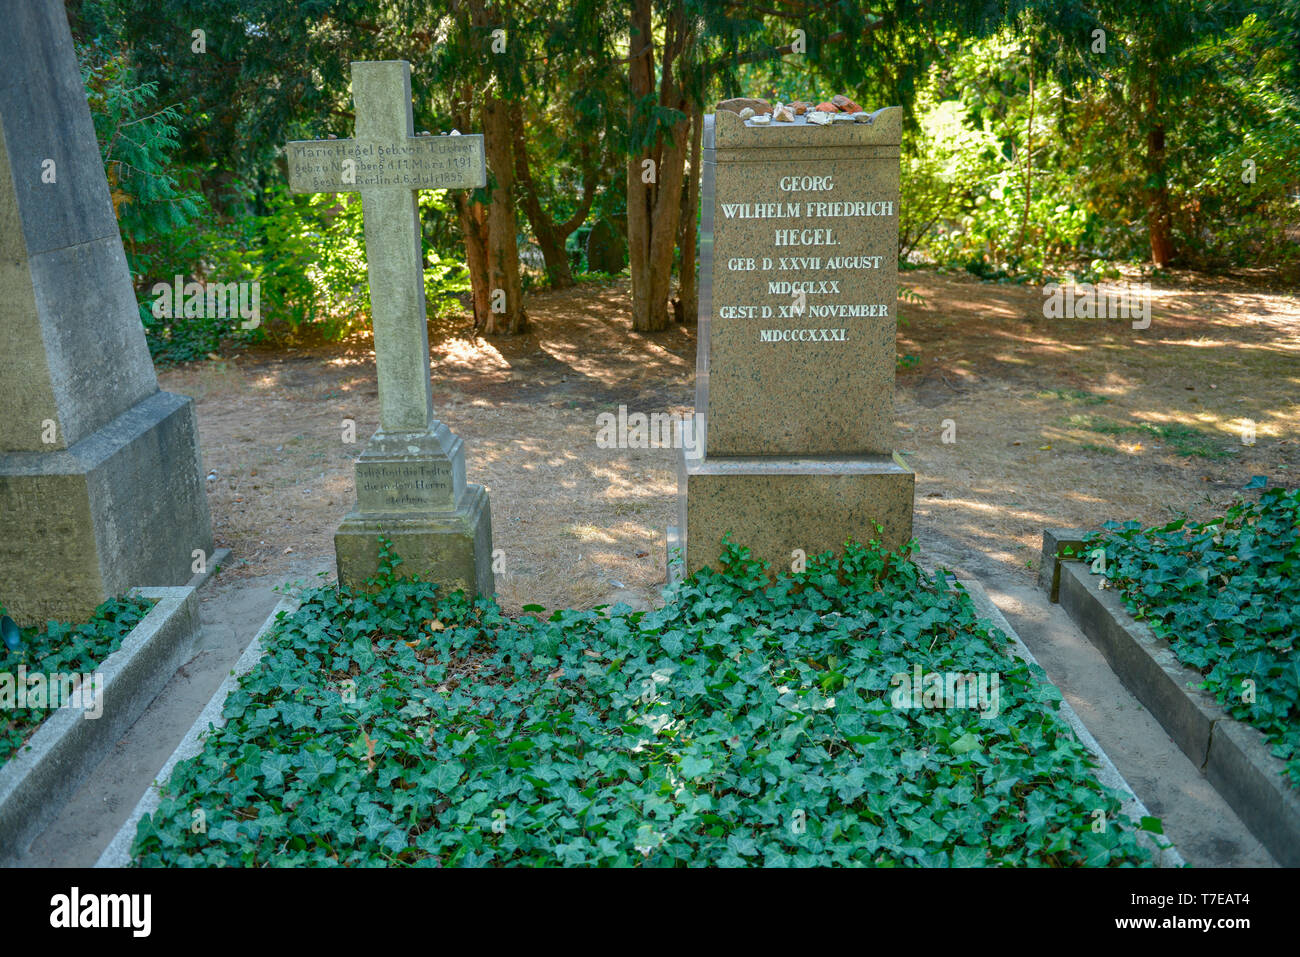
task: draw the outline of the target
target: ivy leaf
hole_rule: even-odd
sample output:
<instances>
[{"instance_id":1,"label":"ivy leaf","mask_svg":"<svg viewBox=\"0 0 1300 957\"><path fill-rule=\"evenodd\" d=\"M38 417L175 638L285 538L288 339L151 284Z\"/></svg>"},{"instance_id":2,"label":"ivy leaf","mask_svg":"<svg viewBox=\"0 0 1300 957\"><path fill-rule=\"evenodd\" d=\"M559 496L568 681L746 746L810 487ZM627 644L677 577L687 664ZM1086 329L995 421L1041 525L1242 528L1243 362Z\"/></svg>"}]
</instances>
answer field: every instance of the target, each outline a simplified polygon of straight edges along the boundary
<instances>
[{"instance_id":1,"label":"ivy leaf","mask_svg":"<svg viewBox=\"0 0 1300 957\"><path fill-rule=\"evenodd\" d=\"M280 753L265 754L261 759L261 771L266 784L270 788L281 788L284 783L284 775L292 768L292 762L288 755Z\"/></svg>"},{"instance_id":2,"label":"ivy leaf","mask_svg":"<svg viewBox=\"0 0 1300 957\"><path fill-rule=\"evenodd\" d=\"M953 741L949 747L953 754L963 754L979 748L980 744L978 737L972 732L967 732Z\"/></svg>"},{"instance_id":3,"label":"ivy leaf","mask_svg":"<svg viewBox=\"0 0 1300 957\"><path fill-rule=\"evenodd\" d=\"M682 776L689 780L695 779L709 772L713 766L713 762L706 758L699 758L689 754L681 760L679 767Z\"/></svg>"}]
</instances>

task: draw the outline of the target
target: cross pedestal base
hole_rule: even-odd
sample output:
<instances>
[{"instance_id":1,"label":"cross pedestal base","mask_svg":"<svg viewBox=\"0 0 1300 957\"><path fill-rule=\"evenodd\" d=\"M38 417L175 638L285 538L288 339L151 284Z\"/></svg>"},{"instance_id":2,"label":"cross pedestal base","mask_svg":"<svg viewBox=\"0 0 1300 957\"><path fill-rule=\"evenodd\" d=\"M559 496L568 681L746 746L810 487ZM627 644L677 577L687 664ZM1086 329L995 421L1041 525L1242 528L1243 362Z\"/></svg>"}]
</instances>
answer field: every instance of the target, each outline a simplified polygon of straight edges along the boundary
<instances>
[{"instance_id":1,"label":"cross pedestal base","mask_svg":"<svg viewBox=\"0 0 1300 957\"><path fill-rule=\"evenodd\" d=\"M376 575L379 564L379 541L380 535L392 542L392 550L403 560L396 573L401 577L419 576L422 580L435 582L448 593L462 588L469 596L494 594L490 508L488 493L482 485L466 484L454 509L429 511L419 514L400 512L385 515L363 514L355 507L344 519L335 535L336 560L340 583L348 587L365 588L365 580Z\"/></svg>"}]
</instances>

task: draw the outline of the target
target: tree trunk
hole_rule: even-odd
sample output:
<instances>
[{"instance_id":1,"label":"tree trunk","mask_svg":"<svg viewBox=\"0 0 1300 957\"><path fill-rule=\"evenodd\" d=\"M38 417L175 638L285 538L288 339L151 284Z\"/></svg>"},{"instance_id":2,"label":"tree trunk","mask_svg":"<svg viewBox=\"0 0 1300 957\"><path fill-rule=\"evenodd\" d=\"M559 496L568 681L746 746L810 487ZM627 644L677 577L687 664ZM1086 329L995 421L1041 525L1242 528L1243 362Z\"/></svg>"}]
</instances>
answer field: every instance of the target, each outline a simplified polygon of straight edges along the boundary
<instances>
[{"instance_id":1,"label":"tree trunk","mask_svg":"<svg viewBox=\"0 0 1300 957\"><path fill-rule=\"evenodd\" d=\"M464 211L458 198L457 207L466 241L474 300L476 329L487 335L521 333L527 325L520 275L514 196L513 138L508 105L495 95L484 91L491 88L491 67L481 67L463 79L458 108L453 110L453 120L468 131L472 105L476 104L483 131L487 170L486 211L476 195L468 198ZM488 11L485 0L457 0L449 5L462 30L483 35L497 24L497 10ZM474 235L482 238L482 258L479 262Z\"/></svg>"},{"instance_id":2,"label":"tree trunk","mask_svg":"<svg viewBox=\"0 0 1300 957\"><path fill-rule=\"evenodd\" d=\"M650 185L642 180L643 165L646 160L653 162L654 158L649 148L629 154L627 169L627 200L629 267L633 300L633 329L651 328L648 304L649 288L649 247L651 235L650 206ZM629 41L629 91L632 102L650 95L653 91L653 62L652 0L633 0ZM635 116L630 112L629 120Z\"/></svg>"},{"instance_id":3,"label":"tree trunk","mask_svg":"<svg viewBox=\"0 0 1300 957\"><path fill-rule=\"evenodd\" d=\"M482 194L476 190L454 190L452 194L466 248L466 260L471 282L471 300L475 332L481 331L488 325L490 314L488 266L488 208L482 201ZM475 126L471 106L474 87L466 83L462 88L452 110L452 121L457 129L471 130Z\"/></svg>"},{"instance_id":4,"label":"tree trunk","mask_svg":"<svg viewBox=\"0 0 1300 957\"><path fill-rule=\"evenodd\" d=\"M511 128L508 105L494 96L487 96L484 101L482 114L490 200L487 217L487 271L489 290L489 312L483 328L484 334L518 334L527 328L520 273L517 236L518 229L514 203L514 171Z\"/></svg>"},{"instance_id":5,"label":"tree trunk","mask_svg":"<svg viewBox=\"0 0 1300 957\"><path fill-rule=\"evenodd\" d=\"M596 187L596 167L592 160L590 147L584 144L581 151L584 194L578 209L569 220L561 224L554 223L542 208L528 157L524 123L520 106L517 102L512 106L511 117L514 133L514 152L516 179L528 218L543 254L551 288L566 288L574 285L571 267L565 247L566 238L585 221L593 201Z\"/></svg>"},{"instance_id":6,"label":"tree trunk","mask_svg":"<svg viewBox=\"0 0 1300 957\"><path fill-rule=\"evenodd\" d=\"M668 326L667 304L671 288L672 261L681 213L681 195L689 129L689 115L671 128L668 142L661 132L652 144L628 158L628 238L631 269L633 329L645 332L662 330ZM651 0L633 0L629 41L629 90L633 104L654 96L655 91ZM681 9L673 8L664 26L663 56L658 99L658 105L685 111L689 108L673 78L673 66L689 38ZM629 119L636 123L635 113Z\"/></svg>"},{"instance_id":7,"label":"tree trunk","mask_svg":"<svg viewBox=\"0 0 1300 957\"><path fill-rule=\"evenodd\" d=\"M471 298L475 330L480 330L487 324L490 311L487 263L487 208L481 204L473 202L472 192L457 190L453 194L462 233L464 237L471 283Z\"/></svg>"},{"instance_id":8,"label":"tree trunk","mask_svg":"<svg viewBox=\"0 0 1300 957\"><path fill-rule=\"evenodd\" d=\"M1149 81L1147 100L1148 135L1147 139L1148 207L1149 236L1153 266L1163 269L1173 259L1174 251L1173 247L1166 163L1165 129L1160 117L1160 111L1157 76L1153 68Z\"/></svg>"},{"instance_id":9,"label":"tree trunk","mask_svg":"<svg viewBox=\"0 0 1300 957\"><path fill-rule=\"evenodd\" d=\"M691 134L691 146L689 179L683 192L683 206L680 223L680 239L681 259L679 271L678 321L695 322L698 317L698 288L696 272L698 237L698 219L701 172L703 109L702 104L693 104L690 112Z\"/></svg>"}]
</instances>

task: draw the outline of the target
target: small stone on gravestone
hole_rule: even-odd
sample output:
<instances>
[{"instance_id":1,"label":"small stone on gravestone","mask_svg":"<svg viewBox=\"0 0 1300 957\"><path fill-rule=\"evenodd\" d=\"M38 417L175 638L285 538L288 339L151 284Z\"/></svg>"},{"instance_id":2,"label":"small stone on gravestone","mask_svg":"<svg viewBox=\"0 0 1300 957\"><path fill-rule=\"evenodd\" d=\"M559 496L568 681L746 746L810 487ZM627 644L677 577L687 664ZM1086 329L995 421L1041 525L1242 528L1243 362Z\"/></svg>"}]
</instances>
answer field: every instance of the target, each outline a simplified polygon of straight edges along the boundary
<instances>
[{"instance_id":1,"label":"small stone on gravestone","mask_svg":"<svg viewBox=\"0 0 1300 957\"><path fill-rule=\"evenodd\" d=\"M751 98L737 97L718 102L715 108L718 112L724 110L740 114L746 108L751 109L757 114L768 113L772 112L772 106L767 100L758 98Z\"/></svg>"},{"instance_id":2,"label":"small stone on gravestone","mask_svg":"<svg viewBox=\"0 0 1300 957\"><path fill-rule=\"evenodd\" d=\"M378 570L378 539L387 536L403 561L400 571L474 594L493 594L490 506L485 488L466 483L463 442L433 415L422 256L416 190L434 188L478 188L487 183L482 135L414 136L409 65L404 61L354 62L352 68L357 136L344 140L290 142L286 148L292 192L356 191L361 194L381 413L379 427L356 462L357 505L345 518L335 537L339 582L358 587Z\"/></svg>"}]
</instances>

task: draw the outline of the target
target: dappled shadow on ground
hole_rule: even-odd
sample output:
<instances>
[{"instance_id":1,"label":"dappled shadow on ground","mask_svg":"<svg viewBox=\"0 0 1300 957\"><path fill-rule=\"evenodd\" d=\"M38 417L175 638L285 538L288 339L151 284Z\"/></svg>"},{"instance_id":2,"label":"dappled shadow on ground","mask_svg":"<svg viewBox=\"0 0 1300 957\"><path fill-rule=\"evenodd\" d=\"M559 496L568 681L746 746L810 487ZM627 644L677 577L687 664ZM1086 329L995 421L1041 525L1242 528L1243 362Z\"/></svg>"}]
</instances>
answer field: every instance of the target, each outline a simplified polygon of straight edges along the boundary
<instances>
[{"instance_id":1,"label":"dappled shadow on ground","mask_svg":"<svg viewBox=\"0 0 1300 957\"><path fill-rule=\"evenodd\" d=\"M926 301L902 306L898 350L920 360L897 379L898 446L917 473L916 526L924 560L979 574L1032 574L1043 526L1088 526L1112 517L1158 523L1181 511L1205 515L1258 473L1294 487L1300 461L1300 299L1236 280L1178 279L1153 284L1152 325L1135 331L1126 320L1044 319L1038 290L928 272L909 272L902 279ZM464 314L429 323L437 414L466 442L469 479L490 489L495 546L503 550L506 572L497 578L503 605L588 606L632 593L654 600L664 579L664 530L674 517L675 449L598 449L596 415L625 404L630 411L688 413L694 401L695 328L688 325L649 335L631 333L626 283L534 295L528 302L533 327L526 335L488 340L473 335ZM332 532L354 501L352 461L379 421L373 355L367 335L341 343L264 350L163 372L163 387L196 396L209 497L218 540L235 551L234 575L273 574L308 556L332 556ZM1246 422L1255 422L1256 444L1241 442ZM348 420L354 421L356 442L345 442Z\"/></svg>"}]
</instances>

